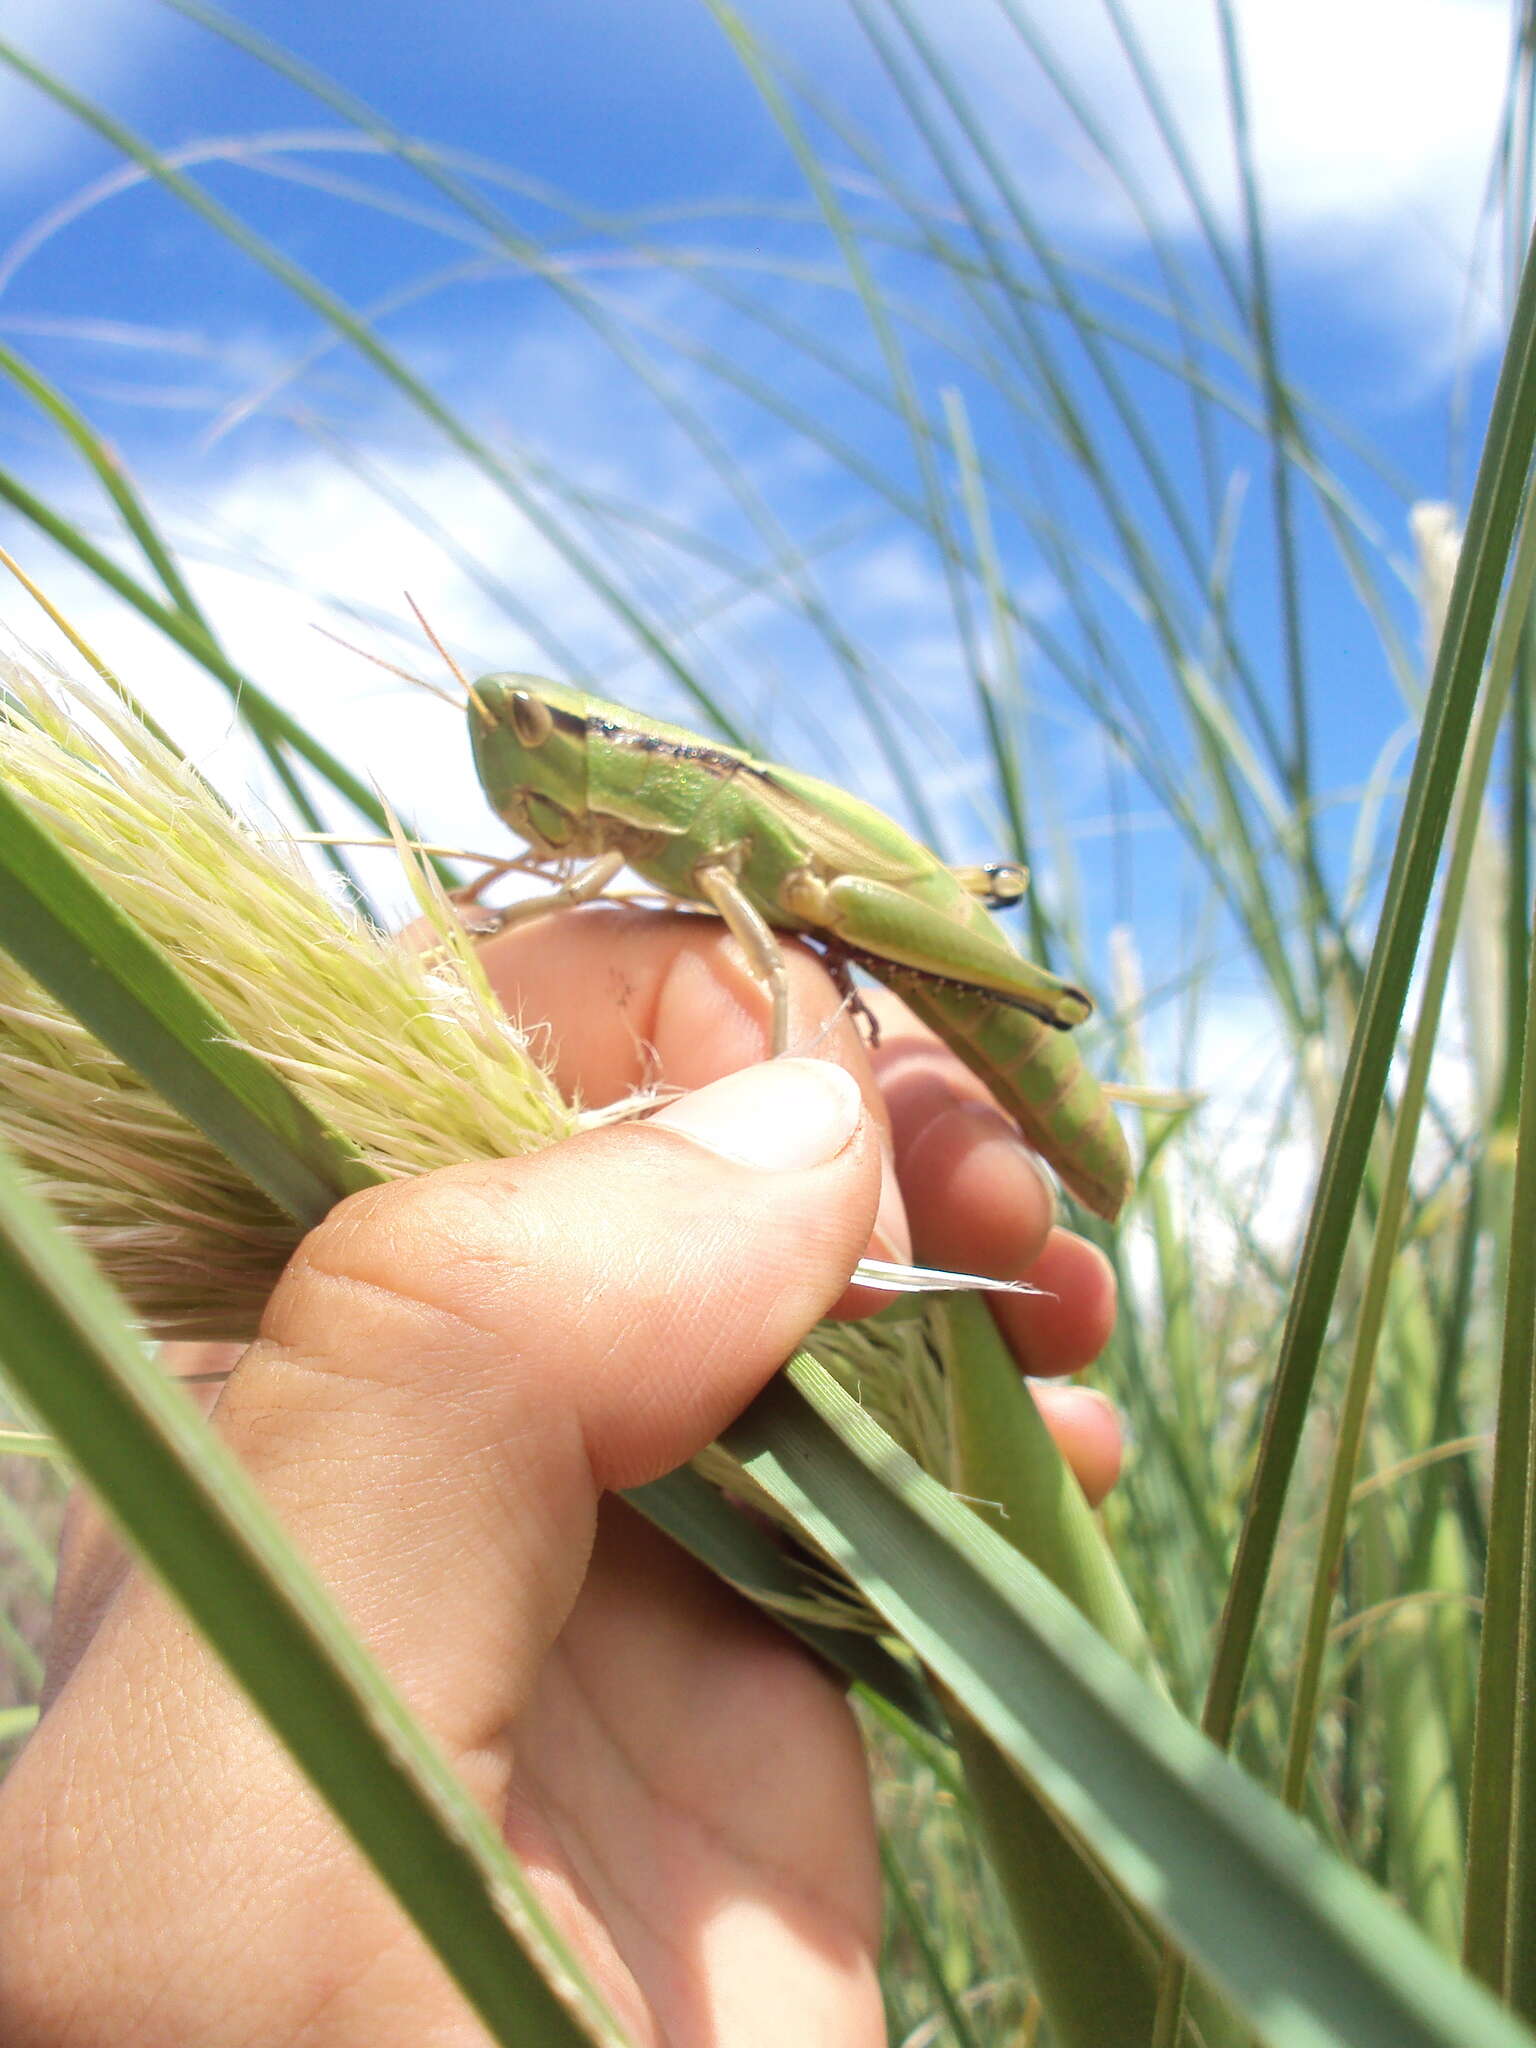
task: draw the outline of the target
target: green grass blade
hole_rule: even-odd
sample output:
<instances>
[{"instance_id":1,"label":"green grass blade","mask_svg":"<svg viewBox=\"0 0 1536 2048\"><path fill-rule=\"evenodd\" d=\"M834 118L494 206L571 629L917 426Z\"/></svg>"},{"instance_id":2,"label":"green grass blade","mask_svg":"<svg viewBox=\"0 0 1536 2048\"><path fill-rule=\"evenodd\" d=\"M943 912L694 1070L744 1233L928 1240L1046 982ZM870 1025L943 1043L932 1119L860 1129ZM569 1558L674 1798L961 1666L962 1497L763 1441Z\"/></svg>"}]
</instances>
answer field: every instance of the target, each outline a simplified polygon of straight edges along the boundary
<instances>
[{"instance_id":1,"label":"green grass blade","mask_svg":"<svg viewBox=\"0 0 1536 2048\"><path fill-rule=\"evenodd\" d=\"M1532 779L1532 679L1536 674L1536 620L1528 619L1520 675L1511 703L1505 843L1508 871L1503 953L1506 1014L1504 1030L1505 1070L1496 1111L1497 1127L1512 1132L1518 1117L1519 1067L1517 1049L1525 1011L1529 933L1527 928L1531 867L1530 827L1528 797Z\"/></svg>"},{"instance_id":2,"label":"green grass blade","mask_svg":"<svg viewBox=\"0 0 1536 2048\"><path fill-rule=\"evenodd\" d=\"M207 627L170 551L143 502L130 483L122 466L76 406L17 352L0 343L0 368L55 424L84 459L158 577L171 604Z\"/></svg>"},{"instance_id":3,"label":"green grass blade","mask_svg":"<svg viewBox=\"0 0 1536 2048\"><path fill-rule=\"evenodd\" d=\"M82 456L162 585L171 606L227 661L204 611L198 606L173 554L122 463L72 402L19 354L0 343L0 370L38 405ZM282 742L262 716L264 700L237 689L235 703L307 829L319 833L324 826L287 759ZM103 678L170 752L178 752L169 736L110 672ZM335 848L326 848L322 856L347 885L358 902L366 907L368 898L342 855ZM227 676L218 677L229 688Z\"/></svg>"},{"instance_id":4,"label":"green grass blade","mask_svg":"<svg viewBox=\"0 0 1536 2048\"><path fill-rule=\"evenodd\" d=\"M888 1835L882 1830L880 1842L881 1861L887 1889L903 1927L916 1948L927 1981L946 2020L954 2048L985 2048L948 1980L944 1966L917 1901L908 1882L898 1854Z\"/></svg>"},{"instance_id":5,"label":"green grass blade","mask_svg":"<svg viewBox=\"0 0 1536 2048\"><path fill-rule=\"evenodd\" d=\"M1288 452L1289 410L1279 363L1263 213L1253 155L1245 76L1230 0L1216 0L1223 73L1234 143L1250 274L1247 307L1258 355L1271 455L1270 473L1287 687L1291 718L1290 786L1301 823L1310 819L1310 747L1305 686L1306 667L1302 638L1298 552Z\"/></svg>"},{"instance_id":6,"label":"green grass blade","mask_svg":"<svg viewBox=\"0 0 1536 2048\"><path fill-rule=\"evenodd\" d=\"M1204 1727L1223 1746L1231 1737L1286 1497L1377 1120L1474 707L1536 433L1536 258L1528 256L1417 749L1377 934L1291 1298L1253 1482L1228 1592L1206 1703Z\"/></svg>"},{"instance_id":7,"label":"green grass blade","mask_svg":"<svg viewBox=\"0 0 1536 2048\"><path fill-rule=\"evenodd\" d=\"M230 1027L180 974L169 957L130 920L55 841L38 818L0 781L0 944L104 1042L195 1124L289 1216L307 1229L343 1196L379 1178L355 1147L327 1125L255 1054L234 1043Z\"/></svg>"},{"instance_id":8,"label":"green grass blade","mask_svg":"<svg viewBox=\"0 0 1536 2048\"><path fill-rule=\"evenodd\" d=\"M935 1735L944 1734L944 1718L916 1672L898 1662L880 1642L859 1631L825 1626L805 1617L813 1592L780 1543L691 1469L683 1468L624 1494L629 1504L726 1583L767 1610L771 1616L849 1680L875 1694L917 1726Z\"/></svg>"},{"instance_id":9,"label":"green grass blade","mask_svg":"<svg viewBox=\"0 0 1536 2048\"><path fill-rule=\"evenodd\" d=\"M1133 1908L1038 1795L1015 1774L983 1728L958 1705L950 1706L954 1733L994 1868L1030 1966L1030 1975L1061 2048L1097 2048L1105 2041L1145 2039L1153 2013L1158 1950ZM1041 1569L1137 1671L1158 1683L1149 1643L1097 1523L982 1301L956 1294L932 1320L949 1398L952 1488L1013 1548Z\"/></svg>"},{"instance_id":10,"label":"green grass blade","mask_svg":"<svg viewBox=\"0 0 1536 2048\"><path fill-rule=\"evenodd\" d=\"M1533 2037L1428 1945L1415 1928L1203 1738L1124 1664L1058 1591L908 1458L802 1353L726 1433L727 1448L858 1585L1148 1916L1198 1959L1270 2048L1530 2048Z\"/></svg>"},{"instance_id":11,"label":"green grass blade","mask_svg":"<svg viewBox=\"0 0 1536 2048\"><path fill-rule=\"evenodd\" d=\"M0 1428L0 1455L10 1455L56 1459L62 1455L53 1439L42 1433L14 1428Z\"/></svg>"},{"instance_id":12,"label":"green grass blade","mask_svg":"<svg viewBox=\"0 0 1536 2048\"><path fill-rule=\"evenodd\" d=\"M1148 2038L1154 2013L1158 1947L1118 1888L1085 1853L1040 1794L1013 1767L985 1730L951 1699L953 1735L971 1793L978 1828L1010 1910L1028 1968L1028 1979L1041 2003L1055 2048L1101 2048L1107 2042L1140 2044Z\"/></svg>"},{"instance_id":13,"label":"green grass blade","mask_svg":"<svg viewBox=\"0 0 1536 2048\"><path fill-rule=\"evenodd\" d=\"M496 2040L524 2048L625 2039L486 1817L348 1630L341 1614L273 1520L242 1467L143 1350L106 1285L23 1185L14 1164L0 1156L0 1364L27 1405L55 1434L143 1560L176 1598L434 1949ZM570 2009L549 1987L559 1981Z\"/></svg>"},{"instance_id":14,"label":"green grass blade","mask_svg":"<svg viewBox=\"0 0 1536 2048\"><path fill-rule=\"evenodd\" d=\"M1290 1723L1284 1794L1292 1808L1300 1807L1314 1739L1328 1625L1337 1586L1378 1346L1397 1263L1416 1145L1483 808L1483 803L1536 584L1536 499L1528 496L1486 689L1456 803L1453 841L1407 1066L1395 1113L1390 1152L1381 1188L1372 1253L1356 1321L1350 1372L1342 1405Z\"/></svg>"},{"instance_id":15,"label":"green grass blade","mask_svg":"<svg viewBox=\"0 0 1536 2048\"><path fill-rule=\"evenodd\" d=\"M1467 1859L1465 1961L1478 1976L1531 2011L1536 1903L1521 1893L1531 1885L1531 1808L1536 1799L1536 1757L1531 1754L1531 1667L1536 1655L1530 1607L1536 1527L1530 1497L1536 1394L1536 1261L1518 1252L1509 1259L1488 1547ZM1523 1030L1518 1134L1511 1222L1511 1245L1527 1247L1536 1224L1536 1004L1529 1001ZM1527 988L1536 991L1536 972Z\"/></svg>"},{"instance_id":16,"label":"green grass blade","mask_svg":"<svg viewBox=\"0 0 1536 2048\"><path fill-rule=\"evenodd\" d=\"M977 693L991 757L1008 825L1008 854L1027 869L1034 863L1019 753L1028 752L1027 711L1019 664L1014 620L1008 602L1006 575L997 545L974 436L961 392L950 387L941 395L957 466L973 551L987 600L992 640L991 674L976 668ZM1039 890L1031 889L1026 900L1031 934L1031 957L1046 967L1052 963L1049 923Z\"/></svg>"},{"instance_id":17,"label":"green grass blade","mask_svg":"<svg viewBox=\"0 0 1536 2048\"><path fill-rule=\"evenodd\" d=\"M0 1746L18 1742L31 1733L37 1722L38 1711L35 1706L0 1707Z\"/></svg>"},{"instance_id":18,"label":"green grass blade","mask_svg":"<svg viewBox=\"0 0 1536 2048\"><path fill-rule=\"evenodd\" d=\"M1240 313L1247 310L1241 276L1223 235L1192 152L1123 0L1100 0L1137 83L1151 119L1175 169L1179 182L1201 227L1206 246Z\"/></svg>"}]
</instances>

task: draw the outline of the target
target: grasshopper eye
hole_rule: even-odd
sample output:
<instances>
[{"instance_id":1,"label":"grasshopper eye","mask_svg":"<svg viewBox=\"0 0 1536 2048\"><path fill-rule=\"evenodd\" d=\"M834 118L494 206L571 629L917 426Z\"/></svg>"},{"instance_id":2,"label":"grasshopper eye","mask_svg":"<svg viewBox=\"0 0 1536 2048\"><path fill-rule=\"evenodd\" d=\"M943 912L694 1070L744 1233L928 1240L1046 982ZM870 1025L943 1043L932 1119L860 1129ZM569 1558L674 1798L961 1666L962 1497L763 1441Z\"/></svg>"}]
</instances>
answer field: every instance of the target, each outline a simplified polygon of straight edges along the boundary
<instances>
[{"instance_id":1,"label":"grasshopper eye","mask_svg":"<svg viewBox=\"0 0 1536 2048\"><path fill-rule=\"evenodd\" d=\"M530 692L519 690L511 693L510 702L512 723L517 736L527 747L536 748L548 739L554 727L553 715L545 702Z\"/></svg>"}]
</instances>

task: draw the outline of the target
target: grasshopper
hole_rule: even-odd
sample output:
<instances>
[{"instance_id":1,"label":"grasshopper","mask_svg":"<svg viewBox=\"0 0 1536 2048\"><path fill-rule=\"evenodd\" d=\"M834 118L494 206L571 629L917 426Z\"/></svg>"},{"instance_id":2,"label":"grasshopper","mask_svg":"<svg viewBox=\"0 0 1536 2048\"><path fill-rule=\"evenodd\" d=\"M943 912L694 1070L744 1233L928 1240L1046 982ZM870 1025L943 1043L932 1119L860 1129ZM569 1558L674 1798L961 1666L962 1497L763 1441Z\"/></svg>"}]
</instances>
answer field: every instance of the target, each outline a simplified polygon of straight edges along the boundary
<instances>
[{"instance_id":1,"label":"grasshopper","mask_svg":"<svg viewBox=\"0 0 1536 2048\"><path fill-rule=\"evenodd\" d=\"M1085 993L1021 958L984 906L1015 900L1026 878L1013 866L953 871L877 809L826 783L642 716L572 687L531 675L508 673L483 677L470 689L469 720L477 773L493 810L544 860L590 864L529 912L597 898L625 866L674 898L707 904L722 917L772 996L774 1053L786 1050L789 996L778 933L796 934L819 944L840 984L851 993L849 962L860 965L899 994L983 1081L1077 1198L1106 1220L1116 1217L1133 1183L1126 1144L1109 1104L1067 1034L1093 1010Z\"/></svg>"}]
</instances>

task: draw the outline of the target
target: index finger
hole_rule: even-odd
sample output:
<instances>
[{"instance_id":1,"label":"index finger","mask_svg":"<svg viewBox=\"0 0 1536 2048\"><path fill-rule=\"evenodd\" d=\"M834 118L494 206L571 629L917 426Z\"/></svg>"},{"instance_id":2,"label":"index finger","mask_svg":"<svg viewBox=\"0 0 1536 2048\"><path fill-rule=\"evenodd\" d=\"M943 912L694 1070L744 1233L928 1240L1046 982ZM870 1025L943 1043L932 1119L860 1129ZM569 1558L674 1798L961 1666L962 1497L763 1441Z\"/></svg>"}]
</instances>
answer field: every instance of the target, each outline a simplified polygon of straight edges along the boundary
<instances>
[{"instance_id":1,"label":"index finger","mask_svg":"<svg viewBox=\"0 0 1536 2048\"><path fill-rule=\"evenodd\" d=\"M770 1047L770 1001L763 985L716 917L596 903L517 925L483 943L480 957L495 991L512 1014L548 1030L547 1060L562 1091L591 1105L607 1104L656 1079L687 1090L766 1058ZM786 939L783 948L790 992L790 1052L834 1059L856 1077L871 1113L884 1129L890 1122L864 1044L829 974L809 950Z\"/></svg>"},{"instance_id":2,"label":"index finger","mask_svg":"<svg viewBox=\"0 0 1536 2048\"><path fill-rule=\"evenodd\" d=\"M517 925L483 943L480 957L496 992L511 1014L547 1032L547 1045L536 1044L563 1092L589 1106L607 1106L650 1082L691 1091L769 1057L772 1007L768 993L736 943L715 916L596 903ZM889 1114L862 1037L829 973L808 949L787 938L782 945L789 989L789 1052L828 1059L847 1069L859 1086L883 1155L881 1195L869 1256L902 1264L912 1260L912 1240L894 1163ZM861 1288L835 1305L837 1314L866 1313L889 1297Z\"/></svg>"}]
</instances>

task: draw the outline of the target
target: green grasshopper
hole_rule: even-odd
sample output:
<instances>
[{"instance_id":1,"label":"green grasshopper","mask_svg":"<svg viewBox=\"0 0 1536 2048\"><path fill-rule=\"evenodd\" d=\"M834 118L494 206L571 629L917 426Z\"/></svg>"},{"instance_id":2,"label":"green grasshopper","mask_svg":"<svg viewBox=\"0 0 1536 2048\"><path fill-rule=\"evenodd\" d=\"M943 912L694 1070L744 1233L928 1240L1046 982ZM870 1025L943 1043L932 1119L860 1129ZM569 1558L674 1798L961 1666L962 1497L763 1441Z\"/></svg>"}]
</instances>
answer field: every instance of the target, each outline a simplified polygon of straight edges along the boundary
<instances>
[{"instance_id":1,"label":"green grasshopper","mask_svg":"<svg viewBox=\"0 0 1536 2048\"><path fill-rule=\"evenodd\" d=\"M1016 898L1026 879L1017 867L952 871L880 812L833 786L541 677L508 673L481 678L470 690L469 719L477 772L492 808L542 859L591 863L533 911L599 897L624 866L672 897L708 904L723 918L772 996L774 1053L787 1049L788 989L778 932L817 941L841 985L851 994L847 963L857 963L899 994L983 1081L1077 1198L1107 1220L1116 1217L1133 1183L1128 1151L1109 1104L1066 1034L1093 1010L1084 993L1020 957L983 905Z\"/></svg>"}]
</instances>

